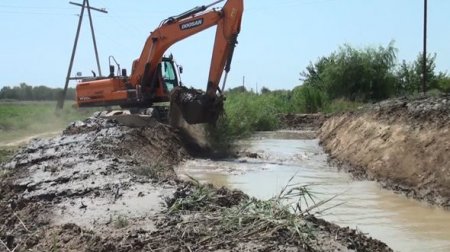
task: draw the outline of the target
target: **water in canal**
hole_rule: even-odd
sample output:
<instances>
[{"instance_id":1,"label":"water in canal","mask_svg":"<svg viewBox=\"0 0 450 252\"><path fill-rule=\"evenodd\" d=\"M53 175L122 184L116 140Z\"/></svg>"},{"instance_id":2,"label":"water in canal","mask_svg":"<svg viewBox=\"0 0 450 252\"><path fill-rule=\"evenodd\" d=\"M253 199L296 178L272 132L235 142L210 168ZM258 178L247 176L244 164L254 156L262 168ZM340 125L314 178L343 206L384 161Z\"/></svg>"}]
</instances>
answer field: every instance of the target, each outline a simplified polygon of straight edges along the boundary
<instances>
[{"instance_id":1,"label":"water in canal","mask_svg":"<svg viewBox=\"0 0 450 252\"><path fill-rule=\"evenodd\" d=\"M235 160L214 161L206 160L190 160L180 166L177 171L180 176L189 175L203 182L213 183L217 186L225 186L235 189L239 189L252 196L262 199L267 199L278 194L293 176L292 183L311 185L311 189L319 200L325 200L337 195L328 205L322 206L322 209L338 205L318 216L337 224L357 229L373 237L383 241L396 251L450 251L450 212L415 201L381 188L377 183L365 181L355 181L347 173L338 171L336 167L330 166L327 162L327 156L320 147L317 140L304 140L302 132L268 132L259 134L241 144L248 151L257 153L262 157L257 159L246 158Z\"/></svg>"}]
</instances>

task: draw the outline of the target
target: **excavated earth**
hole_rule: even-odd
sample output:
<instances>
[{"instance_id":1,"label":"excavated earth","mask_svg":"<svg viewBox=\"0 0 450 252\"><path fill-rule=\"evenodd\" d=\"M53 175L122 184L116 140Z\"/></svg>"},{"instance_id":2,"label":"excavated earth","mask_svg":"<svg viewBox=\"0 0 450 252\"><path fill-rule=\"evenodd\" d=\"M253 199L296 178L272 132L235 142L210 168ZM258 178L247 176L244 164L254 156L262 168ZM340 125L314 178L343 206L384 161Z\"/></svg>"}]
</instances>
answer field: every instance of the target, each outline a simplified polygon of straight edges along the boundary
<instances>
[{"instance_id":1,"label":"excavated earth","mask_svg":"<svg viewBox=\"0 0 450 252\"><path fill-rule=\"evenodd\" d=\"M258 216L252 217L253 222L239 222L232 225L225 224L224 214L249 201L256 201L240 192L178 180L173 170L173 166L202 152L192 138L173 128L155 121L144 127L137 125L133 127L123 126L116 120L93 118L73 123L59 136L44 140L34 140L22 149L8 162L2 165L0 177L0 251L203 251L207 250L236 251L248 250L265 251L391 251L384 243L370 238L355 230L343 228L311 216L303 218L296 232L278 223L288 221L278 219L277 221L263 220Z\"/></svg>"},{"instance_id":2,"label":"excavated earth","mask_svg":"<svg viewBox=\"0 0 450 252\"><path fill-rule=\"evenodd\" d=\"M321 128L319 135L322 145L331 156L333 161L359 178L364 178L378 181L385 187L403 193L408 196L448 208L450 207L450 95L437 97L424 97L412 99L402 98L390 100L375 104L357 111L334 115L325 122Z\"/></svg>"}]
</instances>

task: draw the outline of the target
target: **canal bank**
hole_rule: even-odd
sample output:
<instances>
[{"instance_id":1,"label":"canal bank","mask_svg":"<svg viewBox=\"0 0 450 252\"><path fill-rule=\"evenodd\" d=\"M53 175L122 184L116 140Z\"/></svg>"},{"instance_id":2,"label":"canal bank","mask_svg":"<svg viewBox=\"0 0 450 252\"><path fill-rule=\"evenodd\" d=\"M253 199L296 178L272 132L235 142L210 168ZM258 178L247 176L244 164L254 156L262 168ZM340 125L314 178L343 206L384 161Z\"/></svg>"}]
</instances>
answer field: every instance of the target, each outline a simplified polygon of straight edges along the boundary
<instances>
[{"instance_id":1,"label":"canal bank","mask_svg":"<svg viewBox=\"0 0 450 252\"><path fill-rule=\"evenodd\" d=\"M450 208L450 95L445 96L410 98L398 98L374 104L356 111L338 114L327 119L320 129L319 135L320 143L336 164L356 177L376 181L384 187L403 194L409 197L446 208Z\"/></svg>"}]
</instances>

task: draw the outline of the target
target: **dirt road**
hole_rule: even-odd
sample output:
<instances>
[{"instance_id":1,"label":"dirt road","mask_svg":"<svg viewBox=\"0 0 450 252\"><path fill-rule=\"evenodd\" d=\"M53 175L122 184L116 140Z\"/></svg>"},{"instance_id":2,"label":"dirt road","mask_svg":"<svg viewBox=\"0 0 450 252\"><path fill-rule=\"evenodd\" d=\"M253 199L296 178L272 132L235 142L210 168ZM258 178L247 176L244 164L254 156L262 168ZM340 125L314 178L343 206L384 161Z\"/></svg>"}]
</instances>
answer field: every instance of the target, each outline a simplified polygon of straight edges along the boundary
<instances>
[{"instance_id":1,"label":"dirt road","mask_svg":"<svg viewBox=\"0 0 450 252\"><path fill-rule=\"evenodd\" d=\"M68 127L62 135L44 140L35 140L25 147L8 163L4 165L0 178L0 251L21 251L25 250L42 251L144 251L154 250L177 251L231 250L257 250L264 251L283 250L308 251L351 250L391 251L386 245L349 228L342 228L310 216L294 216L276 202L264 202L252 199L240 192L177 180L172 167L182 160L191 158L195 143L186 142L186 136L171 127L156 122L148 127L131 128L119 125L115 122L92 117L84 122L77 122Z\"/></svg>"},{"instance_id":2,"label":"dirt road","mask_svg":"<svg viewBox=\"0 0 450 252\"><path fill-rule=\"evenodd\" d=\"M403 193L408 196L448 208L450 208L450 96L419 98L412 99L402 98L382 102L357 111L336 115L327 120L322 127L319 136L322 144L325 149L342 167L358 177L378 181L385 187Z\"/></svg>"},{"instance_id":3,"label":"dirt road","mask_svg":"<svg viewBox=\"0 0 450 252\"><path fill-rule=\"evenodd\" d=\"M21 145L25 144L29 142L33 139L38 138L45 138L55 136L61 133L61 131L49 131L51 132L46 132L32 135L26 136L19 139L17 139L10 141L0 142L0 148L3 147L17 147Z\"/></svg>"}]
</instances>

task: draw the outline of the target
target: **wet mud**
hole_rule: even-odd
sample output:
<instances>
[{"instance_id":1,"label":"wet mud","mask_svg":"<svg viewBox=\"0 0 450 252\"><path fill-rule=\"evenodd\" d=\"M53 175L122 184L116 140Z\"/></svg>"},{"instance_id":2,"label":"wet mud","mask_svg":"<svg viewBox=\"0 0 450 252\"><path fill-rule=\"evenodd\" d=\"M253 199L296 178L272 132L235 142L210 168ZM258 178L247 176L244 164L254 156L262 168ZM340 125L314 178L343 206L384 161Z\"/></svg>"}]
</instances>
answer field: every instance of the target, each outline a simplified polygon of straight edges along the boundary
<instances>
[{"instance_id":1,"label":"wet mud","mask_svg":"<svg viewBox=\"0 0 450 252\"><path fill-rule=\"evenodd\" d=\"M323 125L319 134L322 146L332 156L332 161L344 169L352 173L355 177L378 181L385 187L413 198L425 201L449 209L450 203L450 95L437 97L424 97L412 99L400 98L374 104L358 111L335 115L327 120Z\"/></svg>"},{"instance_id":2,"label":"wet mud","mask_svg":"<svg viewBox=\"0 0 450 252\"><path fill-rule=\"evenodd\" d=\"M247 250L270 251L276 250L303 251L391 251L385 244L349 228L342 228L311 216L300 218L287 212L266 218L254 214L255 209L260 211L265 203L250 198L241 192L178 180L172 166L192 157L192 149L198 152L202 149L193 142L186 143L185 134L167 125L154 122L145 127L127 127L113 120L92 117L82 122L73 122L61 135L48 139L34 140L18 152L10 161L3 165L0 177L0 251L147 251L152 250L179 251L229 250L236 251ZM232 217L244 212L245 222ZM257 207L247 209L250 204Z\"/></svg>"}]
</instances>

